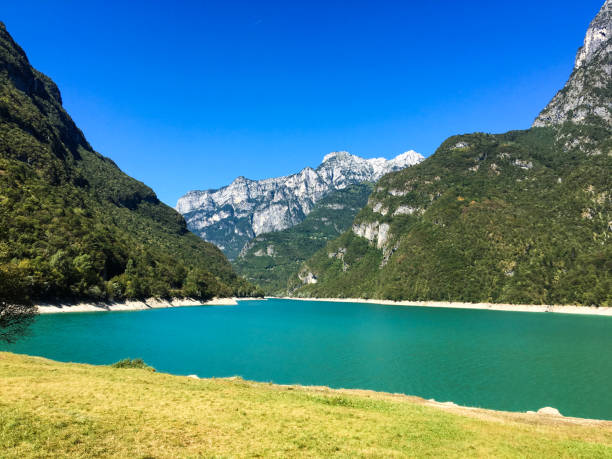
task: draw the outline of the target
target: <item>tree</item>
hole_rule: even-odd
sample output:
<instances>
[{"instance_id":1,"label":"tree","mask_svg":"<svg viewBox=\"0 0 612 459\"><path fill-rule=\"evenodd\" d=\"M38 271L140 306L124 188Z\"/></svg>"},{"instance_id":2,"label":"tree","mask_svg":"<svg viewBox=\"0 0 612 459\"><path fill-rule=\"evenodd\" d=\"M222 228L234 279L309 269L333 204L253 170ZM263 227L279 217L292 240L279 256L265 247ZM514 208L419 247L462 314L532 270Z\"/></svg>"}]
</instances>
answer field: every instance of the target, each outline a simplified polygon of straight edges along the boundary
<instances>
[{"instance_id":1,"label":"tree","mask_svg":"<svg viewBox=\"0 0 612 459\"><path fill-rule=\"evenodd\" d=\"M24 335L34 319L37 312L36 308L30 301L24 293L24 289L21 280L24 276L19 276L15 269L0 267L0 341L11 343Z\"/></svg>"},{"instance_id":2,"label":"tree","mask_svg":"<svg viewBox=\"0 0 612 459\"><path fill-rule=\"evenodd\" d=\"M198 268L194 268L187 274L183 288L183 293L187 296L203 300L207 300L214 297L217 290L222 292L220 296L228 297L232 295L232 291L228 289L224 289L214 277L214 276L207 271Z\"/></svg>"}]
</instances>

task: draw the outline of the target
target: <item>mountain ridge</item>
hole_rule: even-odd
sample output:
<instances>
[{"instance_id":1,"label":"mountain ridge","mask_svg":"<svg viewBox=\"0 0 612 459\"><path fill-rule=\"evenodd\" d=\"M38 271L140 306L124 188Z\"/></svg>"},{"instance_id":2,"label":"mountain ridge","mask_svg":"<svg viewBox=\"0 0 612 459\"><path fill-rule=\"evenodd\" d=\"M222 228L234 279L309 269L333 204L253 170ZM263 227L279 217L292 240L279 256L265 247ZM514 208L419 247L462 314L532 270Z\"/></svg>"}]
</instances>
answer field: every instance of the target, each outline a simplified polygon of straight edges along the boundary
<instances>
[{"instance_id":1,"label":"mountain ridge","mask_svg":"<svg viewBox=\"0 0 612 459\"><path fill-rule=\"evenodd\" d=\"M316 170L308 166L297 173L285 176L260 180L251 180L242 176L237 178L229 185L218 189L197 191L191 191L178 200L176 208L185 218L189 229L222 249L230 259L236 258L247 241L260 234L286 229L301 222L312 209L315 203L331 191L345 188L353 184L376 181L386 173L414 165L423 160L423 156L413 151L405 152L390 160L382 158L364 159L344 151L328 153Z\"/></svg>"},{"instance_id":2,"label":"mountain ridge","mask_svg":"<svg viewBox=\"0 0 612 459\"><path fill-rule=\"evenodd\" d=\"M290 282L290 294L307 297L335 297L538 304L572 304L609 306L612 302L612 128L610 118L612 49L608 37L596 43L591 38L602 30L610 30L610 10L611 0L607 0L587 31L584 46L578 52L577 65L565 86L537 118L532 129L493 135L481 133L454 136L444 141L435 153L416 166L384 176L376 185L365 208L357 215L351 228L305 262Z\"/></svg>"},{"instance_id":3,"label":"mountain ridge","mask_svg":"<svg viewBox=\"0 0 612 459\"><path fill-rule=\"evenodd\" d=\"M539 127L559 125L569 121L580 123L592 117L612 128L612 81L610 77L612 70L612 0L606 0L600 11L592 21L587 30L583 45L577 52L574 68L567 82L542 111L535 120L532 127Z\"/></svg>"},{"instance_id":4,"label":"mountain ridge","mask_svg":"<svg viewBox=\"0 0 612 459\"><path fill-rule=\"evenodd\" d=\"M0 293L5 283L16 283L23 294L33 300L120 300L154 297L191 296L201 299L219 296L245 295L255 291L254 287L236 275L221 251L190 233L182 216L159 200L151 188L123 173L112 160L96 152L62 106L61 92L52 80L32 67L25 53L1 23L0 37Z\"/></svg>"}]
</instances>

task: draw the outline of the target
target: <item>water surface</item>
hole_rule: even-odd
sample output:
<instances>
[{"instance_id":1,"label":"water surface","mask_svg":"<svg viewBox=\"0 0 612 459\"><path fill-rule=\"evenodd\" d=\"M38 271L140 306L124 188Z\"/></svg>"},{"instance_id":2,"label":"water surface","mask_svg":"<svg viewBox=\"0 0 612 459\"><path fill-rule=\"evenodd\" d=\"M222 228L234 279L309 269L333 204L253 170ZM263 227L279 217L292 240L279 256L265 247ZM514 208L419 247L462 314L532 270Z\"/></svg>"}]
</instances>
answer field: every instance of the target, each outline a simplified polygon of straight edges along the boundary
<instances>
[{"instance_id":1,"label":"water surface","mask_svg":"<svg viewBox=\"0 0 612 459\"><path fill-rule=\"evenodd\" d=\"M72 313L39 316L27 337L3 350L42 356L57 360L109 365L125 357L140 357L160 371L178 374L196 374L202 377L242 376L246 379L287 384L326 385L337 388L360 388L402 393L471 406L514 411L536 410L545 406L555 407L565 415L612 420L612 317L458 309L385 306L371 304L268 300L240 302L238 306L205 306L126 312Z\"/></svg>"}]
</instances>

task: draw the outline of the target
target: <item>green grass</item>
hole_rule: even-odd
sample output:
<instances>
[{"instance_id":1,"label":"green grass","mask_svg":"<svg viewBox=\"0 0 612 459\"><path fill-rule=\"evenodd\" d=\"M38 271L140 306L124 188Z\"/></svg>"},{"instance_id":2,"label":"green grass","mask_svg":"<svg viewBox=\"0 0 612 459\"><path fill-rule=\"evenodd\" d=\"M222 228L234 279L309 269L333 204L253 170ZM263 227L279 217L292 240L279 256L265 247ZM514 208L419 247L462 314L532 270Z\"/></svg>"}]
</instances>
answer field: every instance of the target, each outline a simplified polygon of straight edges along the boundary
<instances>
[{"instance_id":1,"label":"green grass","mask_svg":"<svg viewBox=\"0 0 612 459\"><path fill-rule=\"evenodd\" d=\"M195 380L146 370L59 363L40 358L0 353L0 456L9 458L69 456L74 457L186 457L305 456L309 457L350 456L387 457L399 456L436 457L612 457L612 423L564 420L532 415L450 407L443 409L416 398L363 391L335 391L325 388L308 388L249 382L239 378Z\"/></svg>"}]
</instances>

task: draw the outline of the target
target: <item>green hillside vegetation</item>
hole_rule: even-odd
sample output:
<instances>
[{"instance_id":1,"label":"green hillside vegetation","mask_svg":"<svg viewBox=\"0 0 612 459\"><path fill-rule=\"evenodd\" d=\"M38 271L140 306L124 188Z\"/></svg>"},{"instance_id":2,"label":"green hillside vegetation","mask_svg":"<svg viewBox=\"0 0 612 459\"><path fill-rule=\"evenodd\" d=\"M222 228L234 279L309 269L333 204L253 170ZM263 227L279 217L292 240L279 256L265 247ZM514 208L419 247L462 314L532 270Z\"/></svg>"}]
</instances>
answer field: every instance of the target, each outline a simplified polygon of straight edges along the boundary
<instances>
[{"instance_id":1,"label":"green hillside vegetation","mask_svg":"<svg viewBox=\"0 0 612 459\"><path fill-rule=\"evenodd\" d=\"M444 142L436 153L419 165L386 176L377 184L368 204L356 217L355 225L372 226L377 232L383 224L388 224L388 239L378 248L378 239L369 240L349 230L321 250L303 265L301 273L312 272L318 283L304 286L296 276L291 281L299 296L381 298L385 299L552 304L612 305L611 199L612 139L610 128L598 118L579 125L569 123L557 128L538 128L499 135L478 134L455 136Z\"/></svg>"},{"instance_id":2,"label":"green hillside vegetation","mask_svg":"<svg viewBox=\"0 0 612 459\"><path fill-rule=\"evenodd\" d=\"M302 263L328 242L338 236L350 227L355 216L365 205L372 188L371 184L351 185L343 190L332 191L318 202L302 223L283 231L259 235L247 244L240 255L233 263L237 271L259 287L268 295L282 295L287 293L289 278L297 273Z\"/></svg>"},{"instance_id":3,"label":"green hillside vegetation","mask_svg":"<svg viewBox=\"0 0 612 459\"><path fill-rule=\"evenodd\" d=\"M4 458L57 457L255 457L267 456L290 457L547 457L612 457L612 422L557 419L553 417L434 406L418 398L364 391L340 391L249 382L238 378L200 380L153 372L148 369L117 368L59 363L39 358L0 353L0 398L0 449Z\"/></svg>"},{"instance_id":4,"label":"green hillside vegetation","mask_svg":"<svg viewBox=\"0 0 612 459\"><path fill-rule=\"evenodd\" d=\"M224 219L206 228L205 230L194 227L190 230L203 239L211 241L223 248L223 252L228 259L235 260L238 256L241 250L253 237L253 233L249 223L250 219L248 216L242 217L233 216L230 218ZM184 218L188 221L195 216L196 218L200 213L199 209L184 214ZM233 215L233 210L231 206L225 206L220 208L220 212L227 212Z\"/></svg>"},{"instance_id":5,"label":"green hillside vegetation","mask_svg":"<svg viewBox=\"0 0 612 459\"><path fill-rule=\"evenodd\" d=\"M301 296L375 298L397 300L424 300L540 304L571 304L612 306L612 73L612 38L596 43L588 59L575 68L565 86L542 112L530 130L494 135L480 133L450 137L434 154L418 165L383 177L376 186L366 207L357 215L353 227L314 255L289 282L295 294ZM601 29L612 19L607 1L594 22ZM302 279L312 282L304 286Z\"/></svg>"},{"instance_id":6,"label":"green hillside vegetation","mask_svg":"<svg viewBox=\"0 0 612 459\"><path fill-rule=\"evenodd\" d=\"M215 296L252 295L256 289L234 273L229 263L218 249L188 232L183 218L171 208L161 203L150 188L126 175L109 159L95 152L63 108L59 89L49 78L31 67L25 55L0 22L0 269L8 273L6 278L16 279L24 293L34 300L73 299L118 300L151 297L189 296L205 299Z\"/></svg>"}]
</instances>

